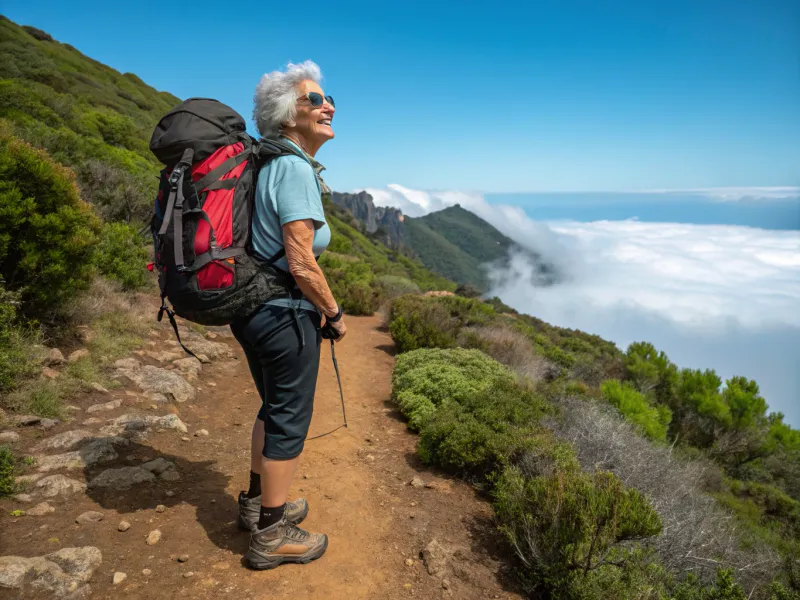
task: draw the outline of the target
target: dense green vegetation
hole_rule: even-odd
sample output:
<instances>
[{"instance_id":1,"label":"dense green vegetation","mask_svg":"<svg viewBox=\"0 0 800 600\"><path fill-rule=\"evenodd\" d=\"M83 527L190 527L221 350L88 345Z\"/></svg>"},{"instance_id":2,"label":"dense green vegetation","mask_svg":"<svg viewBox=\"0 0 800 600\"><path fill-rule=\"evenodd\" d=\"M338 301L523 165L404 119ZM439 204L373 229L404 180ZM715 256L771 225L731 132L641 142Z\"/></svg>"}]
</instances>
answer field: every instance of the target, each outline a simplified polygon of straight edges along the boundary
<instances>
[{"instance_id":1,"label":"dense green vegetation","mask_svg":"<svg viewBox=\"0 0 800 600\"><path fill-rule=\"evenodd\" d=\"M455 290L454 283L429 271L417 261L389 248L364 234L362 225L346 210L325 199L324 203L327 220L332 232L332 239L327 251L321 256L319 261L333 292L345 311L351 314L372 314L386 300L405 293L432 290Z\"/></svg>"},{"instance_id":2,"label":"dense green vegetation","mask_svg":"<svg viewBox=\"0 0 800 600\"><path fill-rule=\"evenodd\" d=\"M83 55L71 46L54 41L45 33L30 27L21 27L0 15L0 116L10 124L13 135L39 148L45 149L56 162L69 167L75 172L82 199L94 205L100 215L111 220L142 221L148 216L156 189L156 179L161 167L148 148L149 138L158 119L179 102L178 98L150 87L133 74L122 74Z\"/></svg>"},{"instance_id":3,"label":"dense green vegetation","mask_svg":"<svg viewBox=\"0 0 800 600\"><path fill-rule=\"evenodd\" d=\"M800 467L800 432L786 425L781 414L769 414L755 382L737 376L723 383L715 372L680 369L648 343L634 343L623 353L601 338L552 326L512 311L496 299L488 302L455 296L426 298L408 294L392 301L389 329L400 351L394 378L394 399L412 430L419 432L418 453L423 460L477 481L494 495L497 516L522 563L521 578L532 591L567 598L615 597L648 598L797 598L800 551L800 501L797 484ZM742 552L764 543L785 558L783 574L775 565L773 587L761 576L748 576L748 593L734 581L745 574L722 570L714 582L665 569L649 544L629 544L622 532L634 531L636 540L655 539L661 529L657 515L642 496L597 471L593 476L578 473L574 450L556 441L542 424L542 416L555 412L564 396L577 396L585 402L609 404L654 444L671 444L680 460L711 459L723 476L705 478L702 489L738 518ZM674 481L676 488L694 484ZM494 363L490 355L514 370Z\"/></svg>"}]
</instances>

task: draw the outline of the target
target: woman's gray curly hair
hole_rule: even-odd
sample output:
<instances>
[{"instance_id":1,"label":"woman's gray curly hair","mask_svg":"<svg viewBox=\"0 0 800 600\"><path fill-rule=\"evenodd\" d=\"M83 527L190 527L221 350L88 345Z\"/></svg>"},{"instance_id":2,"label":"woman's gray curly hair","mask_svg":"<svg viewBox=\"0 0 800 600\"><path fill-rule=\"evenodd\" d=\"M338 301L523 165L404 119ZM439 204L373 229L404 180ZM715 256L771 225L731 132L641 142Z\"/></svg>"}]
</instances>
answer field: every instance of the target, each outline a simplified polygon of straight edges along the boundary
<instances>
[{"instance_id":1,"label":"woman's gray curly hair","mask_svg":"<svg viewBox=\"0 0 800 600\"><path fill-rule=\"evenodd\" d=\"M263 75L255 90L253 118L262 137L272 137L277 136L285 125L293 126L296 115L296 102L298 95L295 88L301 82L305 80L312 80L319 84L322 79L321 71L318 65L309 59L299 64L289 63L285 71L275 71Z\"/></svg>"}]
</instances>

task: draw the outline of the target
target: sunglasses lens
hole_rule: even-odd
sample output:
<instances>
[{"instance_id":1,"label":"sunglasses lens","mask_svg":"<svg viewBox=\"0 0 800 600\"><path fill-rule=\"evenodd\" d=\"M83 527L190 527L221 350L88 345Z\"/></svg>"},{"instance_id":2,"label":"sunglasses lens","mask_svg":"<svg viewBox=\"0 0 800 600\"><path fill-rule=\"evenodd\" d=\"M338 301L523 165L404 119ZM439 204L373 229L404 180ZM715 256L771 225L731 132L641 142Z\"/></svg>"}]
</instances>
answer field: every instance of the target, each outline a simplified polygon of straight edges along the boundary
<instances>
[{"instance_id":1,"label":"sunglasses lens","mask_svg":"<svg viewBox=\"0 0 800 600\"><path fill-rule=\"evenodd\" d=\"M333 96L325 96L325 100L333 107L335 108L335 106L334 99L331 97Z\"/></svg>"},{"instance_id":2,"label":"sunglasses lens","mask_svg":"<svg viewBox=\"0 0 800 600\"><path fill-rule=\"evenodd\" d=\"M307 94L308 99L312 106L317 107L321 106L323 103L323 97L319 93L311 92Z\"/></svg>"}]
</instances>

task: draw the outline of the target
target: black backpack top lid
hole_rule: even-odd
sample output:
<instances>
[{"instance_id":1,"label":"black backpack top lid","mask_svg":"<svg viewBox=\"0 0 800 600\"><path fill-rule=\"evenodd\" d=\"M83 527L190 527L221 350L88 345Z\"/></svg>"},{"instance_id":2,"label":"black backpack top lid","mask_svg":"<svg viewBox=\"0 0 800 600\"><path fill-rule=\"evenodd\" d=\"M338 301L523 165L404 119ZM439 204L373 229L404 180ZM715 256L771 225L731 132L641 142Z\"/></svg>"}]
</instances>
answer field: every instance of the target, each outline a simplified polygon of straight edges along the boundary
<instances>
[{"instance_id":1,"label":"black backpack top lid","mask_svg":"<svg viewBox=\"0 0 800 600\"><path fill-rule=\"evenodd\" d=\"M237 112L226 105L213 99L199 98L190 98L183 102L164 116L157 125L150 140L150 149L157 158L168 167L174 166L181 158L185 149L191 147L194 151L193 162L204 160L220 147L248 138L245 121Z\"/></svg>"}]
</instances>

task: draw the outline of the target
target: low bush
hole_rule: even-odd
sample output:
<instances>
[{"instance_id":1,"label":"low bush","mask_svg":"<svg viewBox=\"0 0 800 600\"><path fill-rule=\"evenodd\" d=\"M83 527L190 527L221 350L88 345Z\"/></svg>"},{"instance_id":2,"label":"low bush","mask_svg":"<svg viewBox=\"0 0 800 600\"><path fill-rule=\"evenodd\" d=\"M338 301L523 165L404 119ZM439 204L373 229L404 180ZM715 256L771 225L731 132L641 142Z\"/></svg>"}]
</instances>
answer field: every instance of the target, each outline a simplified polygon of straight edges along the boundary
<instances>
[{"instance_id":1,"label":"low bush","mask_svg":"<svg viewBox=\"0 0 800 600\"><path fill-rule=\"evenodd\" d=\"M382 296L387 299L392 299L407 294L411 294L420 293L420 287L408 278L396 275L382 275L377 278L377 282L383 291Z\"/></svg>"},{"instance_id":2,"label":"low bush","mask_svg":"<svg viewBox=\"0 0 800 600\"><path fill-rule=\"evenodd\" d=\"M605 400L616 407L625 418L636 425L642 433L651 439L661 441L665 441L671 418L671 412L666 406L660 405L656 407L651 406L645 397L629 382L621 382L617 380L607 380L602 383L601 387Z\"/></svg>"},{"instance_id":3,"label":"low bush","mask_svg":"<svg viewBox=\"0 0 800 600\"><path fill-rule=\"evenodd\" d=\"M421 349L399 355L393 374L393 392L396 398L400 393L408 391L427 397L436 407L445 402L462 403L502 380L513 382L515 378L509 370L484 354L476 350L454 349L450 350L434 349Z\"/></svg>"},{"instance_id":4,"label":"low bush","mask_svg":"<svg viewBox=\"0 0 800 600\"><path fill-rule=\"evenodd\" d=\"M484 352L499 362L507 366L523 377L531 381L538 381L548 376L553 371L553 366L544 358L534 352L533 345L529 338L509 327L501 324L463 329L459 334L458 345L465 348L475 348Z\"/></svg>"},{"instance_id":5,"label":"low bush","mask_svg":"<svg viewBox=\"0 0 800 600\"><path fill-rule=\"evenodd\" d=\"M334 296L347 314L362 315L371 315L377 309L381 302L380 289L375 284L375 276L369 264L360 260L330 252L325 252L320 258L319 262Z\"/></svg>"},{"instance_id":6,"label":"low bush","mask_svg":"<svg viewBox=\"0 0 800 600\"><path fill-rule=\"evenodd\" d=\"M80 200L72 171L53 161L46 152L34 148L11 135L5 127L0 127L0 276L4 279L6 288L21 293L21 312L27 317L37 317L48 313L72 296L88 287L93 271L91 257L98 238L101 223L88 204Z\"/></svg>"},{"instance_id":7,"label":"low bush","mask_svg":"<svg viewBox=\"0 0 800 600\"><path fill-rule=\"evenodd\" d=\"M16 485L14 473L15 469L15 461L14 456L10 448L0 444L0 498L15 493Z\"/></svg>"},{"instance_id":8,"label":"low bush","mask_svg":"<svg viewBox=\"0 0 800 600\"><path fill-rule=\"evenodd\" d=\"M35 344L38 340L37 331L31 326L20 326L17 321L17 313L19 305L19 293L15 293L5 290L0 279L0 392L7 393L16 388L19 382L35 375L39 369L35 356Z\"/></svg>"},{"instance_id":9,"label":"low bush","mask_svg":"<svg viewBox=\"0 0 800 600\"><path fill-rule=\"evenodd\" d=\"M100 236L100 240L94 251L94 263L100 272L107 277L120 283L124 290L143 288L147 283L147 275L146 262L148 254L144 241L135 227L122 222L112 222L103 224Z\"/></svg>"},{"instance_id":10,"label":"low bush","mask_svg":"<svg viewBox=\"0 0 800 600\"><path fill-rule=\"evenodd\" d=\"M662 525L657 513L639 492L625 487L617 477L610 472L583 473L578 471L558 472L546 477L527 478L515 467L505 469L494 489L495 511L502 528L525 567L526 579L533 589L549 592L551 597L570 598L584 598L575 593L574 587L580 587L580 580L603 566L624 564L632 550L632 544L657 535L662 531Z\"/></svg>"},{"instance_id":11,"label":"low bush","mask_svg":"<svg viewBox=\"0 0 800 600\"><path fill-rule=\"evenodd\" d=\"M713 481L715 486L723 485L719 468L696 452L691 456L681 457L668 447L653 444L639 434L635 426L610 407L586 400L564 397L558 400L559 417L548 422L560 439L572 444L584 469L599 469L612 471L630 486L645 494L663 522L665 531L651 542L661 564L681 580L691 573L697 574L704 583L713 582L718 565L734 568L738 580L747 590L762 589L769 585L780 566L780 559L775 551L757 538L748 534L746 542L742 544L741 533L729 513L721 508L714 499L703 492Z\"/></svg>"}]
</instances>

